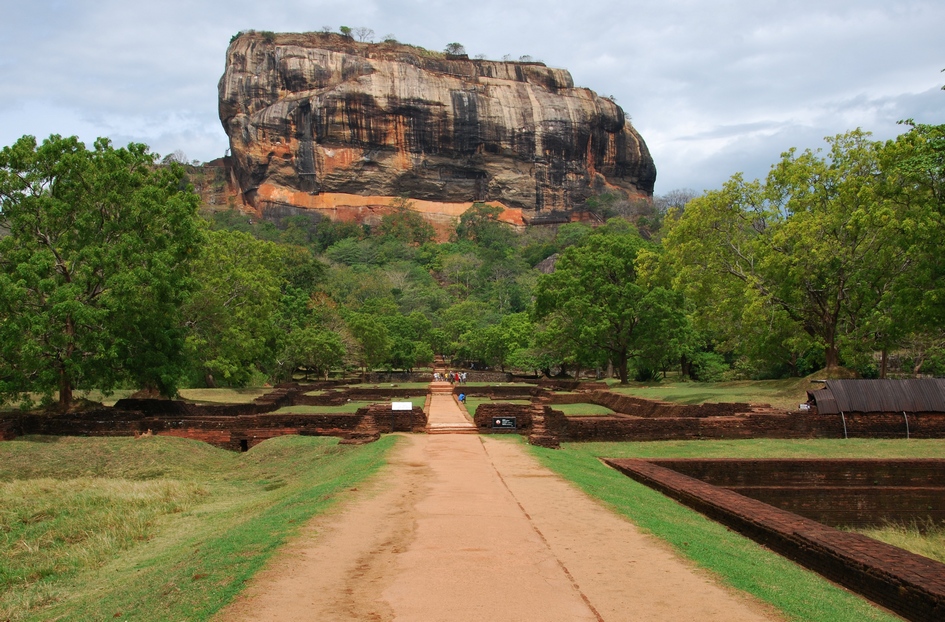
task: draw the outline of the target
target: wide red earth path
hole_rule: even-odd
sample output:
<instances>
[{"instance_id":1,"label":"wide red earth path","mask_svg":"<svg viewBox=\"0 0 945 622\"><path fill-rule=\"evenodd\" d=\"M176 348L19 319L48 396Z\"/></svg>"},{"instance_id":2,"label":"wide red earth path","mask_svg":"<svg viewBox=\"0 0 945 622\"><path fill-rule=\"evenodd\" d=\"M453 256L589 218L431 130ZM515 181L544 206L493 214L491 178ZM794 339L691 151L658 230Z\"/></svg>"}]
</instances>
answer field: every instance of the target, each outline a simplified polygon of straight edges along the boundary
<instances>
[{"instance_id":1,"label":"wide red earth path","mask_svg":"<svg viewBox=\"0 0 945 622\"><path fill-rule=\"evenodd\" d=\"M668 621L685 620L738 622L782 619L767 606L724 587L674 554L665 544L643 533L543 467L514 439L461 434L404 435L384 471L329 513L308 525L216 620L223 621L397 620L412 621ZM455 423L467 420L450 395L434 395L429 421Z\"/></svg>"}]
</instances>

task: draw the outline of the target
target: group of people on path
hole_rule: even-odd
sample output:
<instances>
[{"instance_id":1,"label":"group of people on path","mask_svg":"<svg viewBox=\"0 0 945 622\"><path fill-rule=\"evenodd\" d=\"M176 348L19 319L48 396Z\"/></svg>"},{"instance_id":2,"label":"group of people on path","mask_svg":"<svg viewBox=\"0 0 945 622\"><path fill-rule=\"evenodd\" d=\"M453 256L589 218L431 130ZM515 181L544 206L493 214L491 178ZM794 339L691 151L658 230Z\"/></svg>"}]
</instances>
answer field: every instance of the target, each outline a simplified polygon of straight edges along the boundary
<instances>
[{"instance_id":1,"label":"group of people on path","mask_svg":"<svg viewBox=\"0 0 945 622\"><path fill-rule=\"evenodd\" d=\"M444 380L448 381L452 384L458 383L461 384L466 384L467 380L467 372L457 372L447 371L443 376L438 372L434 372L434 381L439 381Z\"/></svg>"}]
</instances>

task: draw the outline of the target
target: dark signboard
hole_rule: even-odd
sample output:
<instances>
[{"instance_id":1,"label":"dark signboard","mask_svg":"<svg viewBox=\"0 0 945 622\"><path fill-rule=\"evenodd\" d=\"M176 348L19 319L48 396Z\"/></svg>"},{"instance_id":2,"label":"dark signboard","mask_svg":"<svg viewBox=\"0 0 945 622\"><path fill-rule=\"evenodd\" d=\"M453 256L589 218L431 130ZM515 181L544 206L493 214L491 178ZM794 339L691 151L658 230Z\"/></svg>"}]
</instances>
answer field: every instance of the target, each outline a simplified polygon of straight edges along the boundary
<instances>
[{"instance_id":1,"label":"dark signboard","mask_svg":"<svg viewBox=\"0 0 945 622\"><path fill-rule=\"evenodd\" d=\"M492 429L516 429L516 417L492 417Z\"/></svg>"}]
</instances>

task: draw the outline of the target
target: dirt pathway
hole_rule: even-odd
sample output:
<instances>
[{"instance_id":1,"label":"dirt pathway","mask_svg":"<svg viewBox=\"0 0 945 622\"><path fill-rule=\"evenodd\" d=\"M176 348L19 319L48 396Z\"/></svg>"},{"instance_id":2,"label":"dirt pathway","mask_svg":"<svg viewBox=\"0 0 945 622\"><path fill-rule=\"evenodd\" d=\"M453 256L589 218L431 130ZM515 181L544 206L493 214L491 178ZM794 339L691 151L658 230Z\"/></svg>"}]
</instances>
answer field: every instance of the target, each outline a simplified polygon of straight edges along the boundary
<instances>
[{"instance_id":1,"label":"dirt pathway","mask_svg":"<svg viewBox=\"0 0 945 622\"><path fill-rule=\"evenodd\" d=\"M514 440L464 435L405 435L384 472L329 514L313 521L217 620L229 622L256 620L313 620L520 621L643 620L756 621L781 619L765 606L723 588L679 558L662 543L644 534L541 466Z\"/></svg>"}]
</instances>

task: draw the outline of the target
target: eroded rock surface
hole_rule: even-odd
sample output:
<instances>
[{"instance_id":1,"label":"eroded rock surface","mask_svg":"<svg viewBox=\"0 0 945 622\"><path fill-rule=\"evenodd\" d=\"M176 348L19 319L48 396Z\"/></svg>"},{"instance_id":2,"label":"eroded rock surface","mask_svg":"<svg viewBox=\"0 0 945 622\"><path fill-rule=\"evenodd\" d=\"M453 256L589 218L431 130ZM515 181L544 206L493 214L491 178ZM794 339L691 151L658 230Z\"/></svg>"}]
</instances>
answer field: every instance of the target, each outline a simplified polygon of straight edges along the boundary
<instances>
[{"instance_id":1,"label":"eroded rock surface","mask_svg":"<svg viewBox=\"0 0 945 622\"><path fill-rule=\"evenodd\" d=\"M229 45L225 73L219 82L220 118L229 137L234 168L246 202L259 210L276 205L317 208L360 220L389 204L390 197L409 196L428 216L453 219L475 200L504 206L515 221L528 222L549 214L573 212L593 193L608 190L634 200L650 198L657 171L645 144L619 105L584 88L575 88L569 72L535 63L503 62L450 57L406 45L358 43L339 35L316 33L267 35L244 32Z\"/></svg>"}]
</instances>

